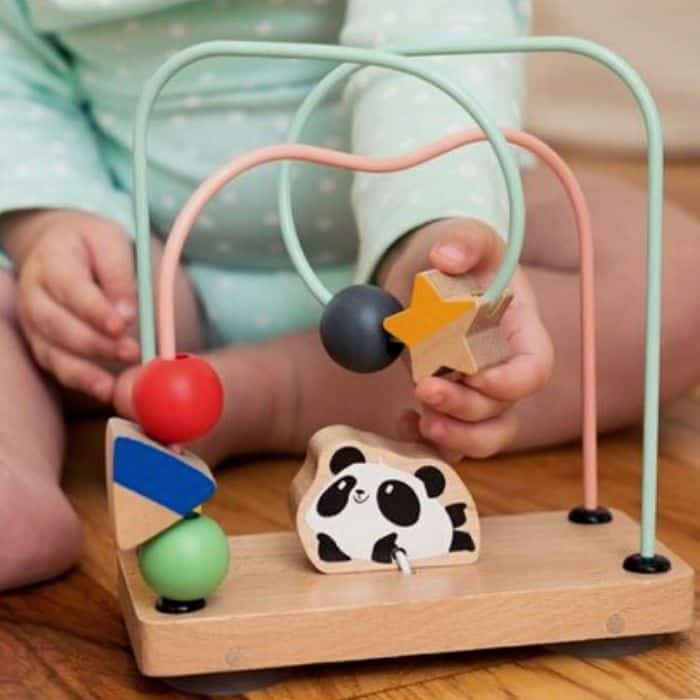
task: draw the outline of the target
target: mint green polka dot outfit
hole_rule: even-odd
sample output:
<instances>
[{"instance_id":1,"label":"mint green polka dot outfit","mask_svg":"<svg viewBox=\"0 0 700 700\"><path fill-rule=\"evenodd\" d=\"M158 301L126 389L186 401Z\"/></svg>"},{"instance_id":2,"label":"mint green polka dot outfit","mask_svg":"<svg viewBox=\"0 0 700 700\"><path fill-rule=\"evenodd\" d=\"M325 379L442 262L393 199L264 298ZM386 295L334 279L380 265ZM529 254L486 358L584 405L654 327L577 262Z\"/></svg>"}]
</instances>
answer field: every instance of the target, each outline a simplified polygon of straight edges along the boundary
<instances>
[{"instance_id":1,"label":"mint green polka dot outfit","mask_svg":"<svg viewBox=\"0 0 700 700\"><path fill-rule=\"evenodd\" d=\"M527 31L529 3L513 0L160 0L2 0L0 16L0 212L29 208L72 208L96 213L117 222L132 234L130 150L132 122L141 88L151 73L175 51L198 42L221 39L309 42L376 47L457 39L514 36ZM437 218L453 216L476 217L505 233L508 213L504 184L488 144L464 148L407 172L392 174L358 174L312 165L295 165L292 178L295 216L305 250L327 284L337 289L355 280L369 280L385 252L408 231ZM176 214L198 183L223 162L248 150L284 140L294 112L305 95L332 66L326 62L243 58L206 60L185 69L166 88L155 106L149 134L150 208L154 233L165 236ZM316 323L320 309L293 270L282 244L276 210L277 165L266 165L249 172L227 187L204 211L186 247L185 259L207 319L212 344L251 342ZM365 68L322 105L306 128L306 142L378 156L405 152L472 124L469 118L451 100L417 79L381 69ZM477 97L499 125L519 128L523 95L520 59L512 55L421 58Z\"/></svg>"}]
</instances>

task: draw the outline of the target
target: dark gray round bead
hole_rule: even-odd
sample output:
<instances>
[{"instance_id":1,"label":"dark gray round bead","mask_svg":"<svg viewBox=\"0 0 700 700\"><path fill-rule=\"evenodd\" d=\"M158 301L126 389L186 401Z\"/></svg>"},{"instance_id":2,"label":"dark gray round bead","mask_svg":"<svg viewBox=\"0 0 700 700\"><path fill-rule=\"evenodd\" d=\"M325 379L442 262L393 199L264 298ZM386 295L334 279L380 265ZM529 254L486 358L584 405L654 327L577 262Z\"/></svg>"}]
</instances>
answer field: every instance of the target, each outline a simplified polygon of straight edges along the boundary
<instances>
[{"instance_id":1,"label":"dark gray round bead","mask_svg":"<svg viewBox=\"0 0 700 700\"><path fill-rule=\"evenodd\" d=\"M385 318L402 310L402 305L390 294L378 286L365 284L350 286L336 294L327 305L321 318L320 331L322 342L329 355L336 363L349 370L360 373L366 373L378 371L390 365L399 355L404 345L390 336L384 329L382 324Z\"/></svg>"}]
</instances>

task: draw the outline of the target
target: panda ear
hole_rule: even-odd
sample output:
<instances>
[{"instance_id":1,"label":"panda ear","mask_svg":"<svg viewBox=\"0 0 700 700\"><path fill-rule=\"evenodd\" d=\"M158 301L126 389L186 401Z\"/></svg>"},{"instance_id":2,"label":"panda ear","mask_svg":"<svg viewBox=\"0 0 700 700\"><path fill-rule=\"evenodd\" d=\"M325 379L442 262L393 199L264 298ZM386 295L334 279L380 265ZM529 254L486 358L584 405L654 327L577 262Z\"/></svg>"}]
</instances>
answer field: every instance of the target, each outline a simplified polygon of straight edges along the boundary
<instances>
[{"instance_id":1,"label":"panda ear","mask_svg":"<svg viewBox=\"0 0 700 700\"><path fill-rule=\"evenodd\" d=\"M446 484L445 477L439 469L433 466L425 466L420 468L415 472L415 476L422 481L425 487L427 494L430 498L434 498L440 496L444 491Z\"/></svg>"},{"instance_id":2,"label":"panda ear","mask_svg":"<svg viewBox=\"0 0 700 700\"><path fill-rule=\"evenodd\" d=\"M331 458L329 467L332 474L337 474L346 468L354 464L366 462L366 458L358 448L350 446L345 446L336 450Z\"/></svg>"}]
</instances>

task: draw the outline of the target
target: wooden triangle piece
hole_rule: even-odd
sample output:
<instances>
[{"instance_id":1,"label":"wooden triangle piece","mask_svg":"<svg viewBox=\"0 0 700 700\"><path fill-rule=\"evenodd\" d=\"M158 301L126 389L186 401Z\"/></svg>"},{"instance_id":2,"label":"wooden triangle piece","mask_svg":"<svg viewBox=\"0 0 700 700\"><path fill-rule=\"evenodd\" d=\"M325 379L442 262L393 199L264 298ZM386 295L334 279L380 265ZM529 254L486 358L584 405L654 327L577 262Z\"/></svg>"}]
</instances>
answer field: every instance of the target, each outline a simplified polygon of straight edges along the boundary
<instances>
[{"instance_id":1,"label":"wooden triangle piece","mask_svg":"<svg viewBox=\"0 0 700 700\"><path fill-rule=\"evenodd\" d=\"M216 488L214 480L206 464L195 455L186 451L177 453L148 438L135 423L119 418L113 418L108 421L106 435L106 476L109 510L118 549L126 550L136 547L169 527L212 496Z\"/></svg>"}]
</instances>

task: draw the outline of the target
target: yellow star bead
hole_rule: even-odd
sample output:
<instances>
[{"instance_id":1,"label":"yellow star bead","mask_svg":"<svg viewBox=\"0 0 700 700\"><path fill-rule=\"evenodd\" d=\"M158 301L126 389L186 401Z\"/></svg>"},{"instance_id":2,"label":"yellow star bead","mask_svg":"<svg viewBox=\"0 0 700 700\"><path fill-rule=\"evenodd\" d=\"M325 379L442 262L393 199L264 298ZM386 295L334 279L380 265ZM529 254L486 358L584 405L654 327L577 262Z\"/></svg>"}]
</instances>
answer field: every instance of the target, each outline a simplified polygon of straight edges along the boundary
<instances>
[{"instance_id":1,"label":"yellow star bead","mask_svg":"<svg viewBox=\"0 0 700 700\"><path fill-rule=\"evenodd\" d=\"M477 301L472 298L447 300L443 298L430 280L427 273L419 273L415 279L410 305L407 309L384 319L383 325L386 331L410 348L423 342L448 325L456 321L467 314L477 312Z\"/></svg>"}]
</instances>

